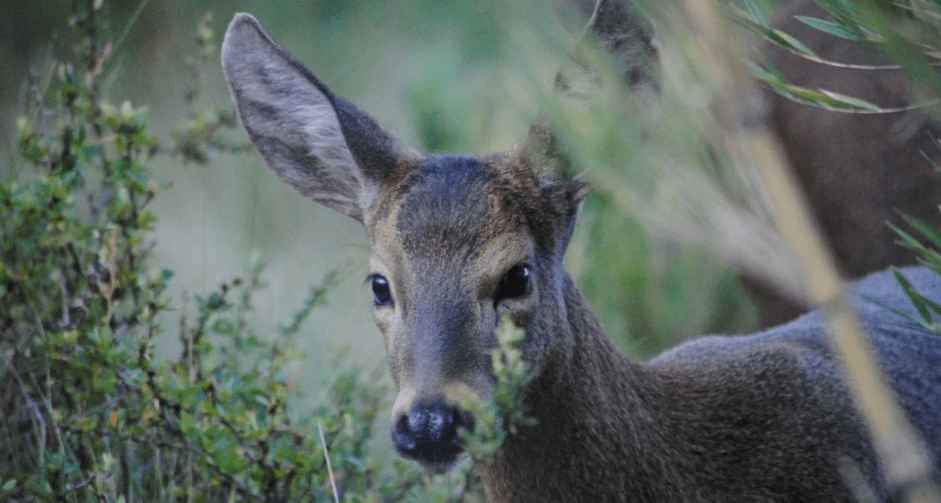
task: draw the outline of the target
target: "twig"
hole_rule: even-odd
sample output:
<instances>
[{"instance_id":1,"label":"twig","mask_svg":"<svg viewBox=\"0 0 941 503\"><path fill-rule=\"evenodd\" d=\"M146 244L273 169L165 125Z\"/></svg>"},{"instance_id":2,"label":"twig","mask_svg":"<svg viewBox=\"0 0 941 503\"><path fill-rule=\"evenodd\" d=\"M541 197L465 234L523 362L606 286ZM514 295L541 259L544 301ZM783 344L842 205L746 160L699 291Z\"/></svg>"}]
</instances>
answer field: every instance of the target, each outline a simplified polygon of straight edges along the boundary
<instances>
[{"instance_id":1,"label":"twig","mask_svg":"<svg viewBox=\"0 0 941 503\"><path fill-rule=\"evenodd\" d=\"M322 445L330 479L332 487L334 499L336 503L339 503L338 493L327 448L325 441L322 425L322 421L318 421L318 428L320 439Z\"/></svg>"}]
</instances>

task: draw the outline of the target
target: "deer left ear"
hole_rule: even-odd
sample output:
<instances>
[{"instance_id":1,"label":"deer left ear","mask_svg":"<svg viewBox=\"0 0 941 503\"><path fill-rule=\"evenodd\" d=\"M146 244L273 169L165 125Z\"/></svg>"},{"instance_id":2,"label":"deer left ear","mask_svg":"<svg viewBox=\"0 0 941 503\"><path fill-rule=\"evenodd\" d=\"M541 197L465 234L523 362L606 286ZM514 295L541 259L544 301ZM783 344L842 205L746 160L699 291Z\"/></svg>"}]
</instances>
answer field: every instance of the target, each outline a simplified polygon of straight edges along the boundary
<instances>
[{"instance_id":1,"label":"deer left ear","mask_svg":"<svg viewBox=\"0 0 941 503\"><path fill-rule=\"evenodd\" d=\"M305 196L362 222L367 209L372 203L379 186L397 170L403 160L413 155L391 135L383 130L366 114L333 93L309 71L269 37L255 18L246 14L237 14L229 26L222 48L223 68L243 126L270 168L284 181Z\"/></svg>"}]
</instances>

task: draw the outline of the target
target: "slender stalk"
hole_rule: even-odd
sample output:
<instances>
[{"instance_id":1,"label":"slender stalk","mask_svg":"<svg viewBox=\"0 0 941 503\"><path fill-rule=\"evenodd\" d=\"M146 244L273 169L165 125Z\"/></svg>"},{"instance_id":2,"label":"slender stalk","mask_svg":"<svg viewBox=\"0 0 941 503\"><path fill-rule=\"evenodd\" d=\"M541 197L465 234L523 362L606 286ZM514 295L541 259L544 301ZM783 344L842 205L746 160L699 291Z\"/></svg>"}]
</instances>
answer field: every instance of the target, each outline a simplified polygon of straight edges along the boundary
<instances>
[{"instance_id":1,"label":"slender stalk","mask_svg":"<svg viewBox=\"0 0 941 503\"><path fill-rule=\"evenodd\" d=\"M321 444L323 448L324 454L331 483L334 499L336 503L339 503L338 493L336 484L333 473L330 459L323 432L322 422L318 422L318 428Z\"/></svg>"}]
</instances>

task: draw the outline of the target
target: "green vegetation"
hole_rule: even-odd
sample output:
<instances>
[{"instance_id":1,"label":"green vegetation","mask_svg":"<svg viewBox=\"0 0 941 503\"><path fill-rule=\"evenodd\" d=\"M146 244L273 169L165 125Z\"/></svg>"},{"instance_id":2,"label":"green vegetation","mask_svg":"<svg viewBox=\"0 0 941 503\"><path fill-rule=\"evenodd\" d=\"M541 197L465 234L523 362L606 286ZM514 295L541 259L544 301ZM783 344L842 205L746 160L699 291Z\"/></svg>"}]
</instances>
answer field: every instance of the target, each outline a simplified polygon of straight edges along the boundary
<instances>
[{"instance_id":1,"label":"green vegetation","mask_svg":"<svg viewBox=\"0 0 941 503\"><path fill-rule=\"evenodd\" d=\"M339 355L308 410L302 407L301 391L316 391L297 382L304 356L295 343L343 275L335 271L313 289L291 321L270 337L258 330L253 296L265 288L262 265L254 264L244 278L223 282L218 289L185 300L175 313L166 289L174 273L152 265L154 215L149 205L166 188L152 180L150 166L158 156L177 162L208 162L212 149L226 148L215 132L234 125L231 114L191 114L171 145L161 144L148 134L147 111L128 103L112 106L100 86L102 70L109 65L110 38L102 29L100 4L79 5L72 19L79 40L73 60L55 63L44 79L32 84L29 113L18 122L17 172L0 186L0 301L0 467L0 499L7 501L322 501L340 497L347 501L447 500L458 489L472 499L476 478L466 475L427 479L418 469L375 442L389 427L382 409L391 393L383 369L365 370ZM182 351L172 359L155 356L155 340L176 317ZM212 59L212 39L202 29L199 60Z\"/></svg>"},{"instance_id":2,"label":"green vegetation","mask_svg":"<svg viewBox=\"0 0 941 503\"><path fill-rule=\"evenodd\" d=\"M463 409L469 412L476 418L474 431L465 434L463 438L467 446L467 450L474 460L479 463L490 464L499 454L499 450L508 434L515 434L519 428L534 424L535 419L527 417L523 402L523 391L530 378L520 352L515 346L525 338L525 332L513 324L508 318L504 318L497 329L499 347L492 354L493 373L497 378L491 397L483 402L473 391L467 390L461 405Z\"/></svg>"},{"instance_id":3,"label":"green vegetation","mask_svg":"<svg viewBox=\"0 0 941 503\"><path fill-rule=\"evenodd\" d=\"M928 267L937 274L941 275L941 231L927 225L923 222L915 218L906 216L905 220L916 230L913 234L893 226L893 230L900 236L902 245L914 251L917 255L920 263ZM941 335L941 324L938 320L941 316L941 306L929 299L915 288L911 284L898 269L893 268L893 272L904 291L918 311L919 317L912 317L900 312L901 316L908 319L929 332Z\"/></svg>"}]
</instances>

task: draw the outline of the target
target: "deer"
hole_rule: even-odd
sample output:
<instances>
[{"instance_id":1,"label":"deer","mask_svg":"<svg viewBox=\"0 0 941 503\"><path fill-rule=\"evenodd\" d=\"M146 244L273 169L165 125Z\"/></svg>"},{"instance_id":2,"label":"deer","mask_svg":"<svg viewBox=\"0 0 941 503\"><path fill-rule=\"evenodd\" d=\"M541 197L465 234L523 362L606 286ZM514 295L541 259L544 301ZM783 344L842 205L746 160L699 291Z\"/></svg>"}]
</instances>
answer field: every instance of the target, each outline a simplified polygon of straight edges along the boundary
<instances>
[{"instance_id":1,"label":"deer","mask_svg":"<svg viewBox=\"0 0 941 503\"><path fill-rule=\"evenodd\" d=\"M407 147L364 112L334 92L272 39L251 14L236 14L228 29L221 49L224 73L242 125L271 171L301 194L362 223L371 247L367 280L372 290L375 323L382 334L397 395L391 408L390 435L397 453L436 473L449 470L462 459L461 434L474 427L474 417L459 405L462 389L487 397L494 385L490 353L499 345L494 329L505 316L526 332L518 347L531 375L525 390L525 407L536 423L508 436L493 464L476 466L490 502L576 501L715 502L850 502L863 493L878 501L897 501L905 490L889 484L862 418L856 410L837 357L827 344L822 314L816 311L779 327L746 336L707 336L687 341L644 363L619 353L562 263L588 185L550 160L556 155L546 129L534 126L528 138L509 151L482 155L423 153ZM856 307L900 403L931 454L936 482L941 468L941 338L906 326L896 312L915 314L891 273L878 272L852 284ZM909 282L935 301L941 301L941 278L923 266L902 269ZM623 24L636 36L646 36L628 19ZM637 54L656 50L646 39Z\"/></svg>"}]
</instances>

